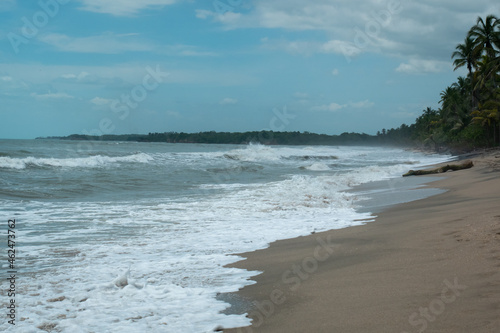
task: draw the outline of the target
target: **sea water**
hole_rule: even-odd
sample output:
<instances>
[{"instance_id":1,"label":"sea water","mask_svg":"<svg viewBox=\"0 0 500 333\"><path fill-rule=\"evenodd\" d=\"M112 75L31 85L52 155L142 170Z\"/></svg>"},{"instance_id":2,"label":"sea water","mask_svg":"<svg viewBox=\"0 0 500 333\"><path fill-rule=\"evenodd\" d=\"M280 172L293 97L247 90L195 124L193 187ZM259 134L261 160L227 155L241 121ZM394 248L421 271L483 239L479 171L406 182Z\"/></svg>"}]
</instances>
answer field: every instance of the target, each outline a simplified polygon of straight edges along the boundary
<instances>
[{"instance_id":1,"label":"sea water","mask_svg":"<svg viewBox=\"0 0 500 333\"><path fill-rule=\"evenodd\" d=\"M381 184L388 188L407 170L448 160L450 156L430 155L391 148L355 147L173 144L122 142L94 142L43 140L0 140L0 207L2 219L1 254L0 329L24 332L54 331L61 332L211 332L218 327L229 328L250 325L246 315L222 314L230 305L216 297L221 293L233 292L251 283L251 277L259 273L224 266L242 259L233 254L265 248L272 241L357 225L374 216L356 209L362 198L350 189L355 185L384 180ZM15 266L16 272L15 297L9 297L7 228L9 219L15 219ZM12 298L16 301L15 326L8 323L7 308Z\"/></svg>"}]
</instances>

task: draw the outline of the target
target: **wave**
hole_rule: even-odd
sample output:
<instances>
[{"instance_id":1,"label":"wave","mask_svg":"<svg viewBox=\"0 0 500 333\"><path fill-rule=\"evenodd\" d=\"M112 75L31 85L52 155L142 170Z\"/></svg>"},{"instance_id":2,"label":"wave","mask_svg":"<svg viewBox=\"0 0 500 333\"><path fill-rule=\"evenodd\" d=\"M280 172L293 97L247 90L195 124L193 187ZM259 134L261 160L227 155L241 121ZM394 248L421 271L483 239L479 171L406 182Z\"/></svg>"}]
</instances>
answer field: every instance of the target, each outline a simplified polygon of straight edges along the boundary
<instances>
[{"instance_id":1,"label":"wave","mask_svg":"<svg viewBox=\"0 0 500 333\"><path fill-rule=\"evenodd\" d=\"M338 160L339 158L338 156L330 155L331 156L317 155L305 155L301 156L292 156L288 157L288 159L305 161L314 160L324 161L327 160Z\"/></svg>"},{"instance_id":2,"label":"wave","mask_svg":"<svg viewBox=\"0 0 500 333\"><path fill-rule=\"evenodd\" d=\"M102 167L118 163L148 163L154 159L150 155L143 153L135 153L137 154L114 157L99 155L82 158L65 158L61 159L55 158L42 158L30 157L22 158L0 157L0 168L9 169L15 169L20 170L30 168L57 167L66 168L91 168Z\"/></svg>"},{"instance_id":3,"label":"wave","mask_svg":"<svg viewBox=\"0 0 500 333\"><path fill-rule=\"evenodd\" d=\"M320 152L316 155L312 154L308 150L304 155L306 149L302 148L278 147L273 147L256 144L252 144L243 149L236 149L221 155L225 158L230 160L248 162L269 161L273 162L282 160L299 161L321 161L338 160L340 157L330 154L324 154L324 152Z\"/></svg>"},{"instance_id":4,"label":"wave","mask_svg":"<svg viewBox=\"0 0 500 333\"><path fill-rule=\"evenodd\" d=\"M254 144L250 144L244 149L239 149L233 150L223 155L224 158L237 161L253 162L264 161L278 161L282 158L278 150L268 146Z\"/></svg>"},{"instance_id":5,"label":"wave","mask_svg":"<svg viewBox=\"0 0 500 333\"><path fill-rule=\"evenodd\" d=\"M33 153L32 152L27 150L12 150L14 151L6 152L0 152L0 157L11 157L24 156L28 156Z\"/></svg>"},{"instance_id":6,"label":"wave","mask_svg":"<svg viewBox=\"0 0 500 333\"><path fill-rule=\"evenodd\" d=\"M299 168L303 170L318 171L327 171L332 169L327 165L323 163L315 163L309 166L303 166Z\"/></svg>"},{"instance_id":7,"label":"wave","mask_svg":"<svg viewBox=\"0 0 500 333\"><path fill-rule=\"evenodd\" d=\"M205 170L212 173L220 173L224 174L230 172L234 172L239 173L246 172L255 173L260 171L265 168L263 166L255 165L247 165L249 166L241 165L237 165L239 166L235 166L224 168L210 168Z\"/></svg>"}]
</instances>

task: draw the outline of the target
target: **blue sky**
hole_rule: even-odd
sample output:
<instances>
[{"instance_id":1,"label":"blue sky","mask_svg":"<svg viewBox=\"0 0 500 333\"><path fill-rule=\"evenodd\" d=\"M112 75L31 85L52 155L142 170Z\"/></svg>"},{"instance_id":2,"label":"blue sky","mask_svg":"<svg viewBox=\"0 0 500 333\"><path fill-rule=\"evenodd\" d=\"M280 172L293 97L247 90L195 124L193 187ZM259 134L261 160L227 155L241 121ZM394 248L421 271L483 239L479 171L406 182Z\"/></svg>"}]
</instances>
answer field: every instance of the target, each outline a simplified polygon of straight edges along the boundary
<instances>
[{"instance_id":1,"label":"blue sky","mask_svg":"<svg viewBox=\"0 0 500 333\"><path fill-rule=\"evenodd\" d=\"M181 132L271 130L304 131L331 134L354 131L374 134L379 130L412 123L426 106L438 107L439 93L465 72L452 70L450 55L478 17L499 13L497 0L458 1L448 0L380 0L346 1L318 0L219 0L214 1L168 0L46 0L37 1L0 0L0 138L27 138L73 134L114 134L177 131Z\"/></svg>"}]
</instances>

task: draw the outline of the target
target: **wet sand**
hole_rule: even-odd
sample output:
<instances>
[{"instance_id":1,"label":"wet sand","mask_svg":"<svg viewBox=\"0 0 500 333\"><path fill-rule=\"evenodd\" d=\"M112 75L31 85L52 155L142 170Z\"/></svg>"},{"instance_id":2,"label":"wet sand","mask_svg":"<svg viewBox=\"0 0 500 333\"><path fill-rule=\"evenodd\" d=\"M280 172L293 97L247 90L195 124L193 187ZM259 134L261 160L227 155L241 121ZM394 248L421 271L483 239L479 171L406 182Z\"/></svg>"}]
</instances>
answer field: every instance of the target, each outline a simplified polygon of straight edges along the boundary
<instances>
[{"instance_id":1,"label":"wet sand","mask_svg":"<svg viewBox=\"0 0 500 333\"><path fill-rule=\"evenodd\" d=\"M378 214L375 221L364 225L314 234L309 236L275 242L267 249L244 254L245 259L232 266L264 272L253 279L258 283L243 288L237 295L254 305L249 315L253 320L252 327L224 330L229 333L242 332L353 332L357 333L450 332L500 332L500 151L492 151L473 158L475 168L438 175L431 186L448 191L425 199L396 205Z\"/></svg>"}]
</instances>

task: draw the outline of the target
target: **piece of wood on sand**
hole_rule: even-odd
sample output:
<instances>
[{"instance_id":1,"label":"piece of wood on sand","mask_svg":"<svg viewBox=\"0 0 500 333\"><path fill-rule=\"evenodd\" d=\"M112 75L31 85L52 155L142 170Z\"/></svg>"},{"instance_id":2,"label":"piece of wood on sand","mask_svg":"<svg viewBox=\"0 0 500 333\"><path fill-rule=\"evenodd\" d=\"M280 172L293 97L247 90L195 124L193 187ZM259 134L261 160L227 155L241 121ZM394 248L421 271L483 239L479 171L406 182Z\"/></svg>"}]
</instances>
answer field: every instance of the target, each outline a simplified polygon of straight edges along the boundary
<instances>
[{"instance_id":1,"label":"piece of wood on sand","mask_svg":"<svg viewBox=\"0 0 500 333\"><path fill-rule=\"evenodd\" d=\"M429 170L411 170L405 174L404 173L403 177L414 176L425 175L442 173L446 172L450 170L454 171L472 168L474 165L472 161L468 160L460 164L450 164L437 168Z\"/></svg>"}]
</instances>

